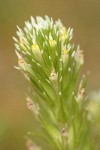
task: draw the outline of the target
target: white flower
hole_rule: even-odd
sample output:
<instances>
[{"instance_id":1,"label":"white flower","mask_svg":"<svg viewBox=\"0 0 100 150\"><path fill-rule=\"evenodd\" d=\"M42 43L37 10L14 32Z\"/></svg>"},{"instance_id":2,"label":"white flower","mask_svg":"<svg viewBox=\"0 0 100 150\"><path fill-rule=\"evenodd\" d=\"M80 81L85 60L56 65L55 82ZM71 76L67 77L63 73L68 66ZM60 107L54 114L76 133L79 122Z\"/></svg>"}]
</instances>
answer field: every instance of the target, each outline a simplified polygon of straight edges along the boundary
<instances>
[{"instance_id":1,"label":"white flower","mask_svg":"<svg viewBox=\"0 0 100 150\"><path fill-rule=\"evenodd\" d=\"M78 64L83 65L84 61L84 59L83 50L80 50L80 47L78 46L74 56L75 58L75 60Z\"/></svg>"},{"instance_id":2,"label":"white flower","mask_svg":"<svg viewBox=\"0 0 100 150\"><path fill-rule=\"evenodd\" d=\"M52 71L51 71L49 79L52 81L56 81L57 79L57 75L54 68L52 68Z\"/></svg>"},{"instance_id":3,"label":"white flower","mask_svg":"<svg viewBox=\"0 0 100 150\"><path fill-rule=\"evenodd\" d=\"M51 35L51 32L49 35L49 43L51 48L56 46L57 42L55 41ZM48 38L47 37L47 39L48 39Z\"/></svg>"}]
</instances>

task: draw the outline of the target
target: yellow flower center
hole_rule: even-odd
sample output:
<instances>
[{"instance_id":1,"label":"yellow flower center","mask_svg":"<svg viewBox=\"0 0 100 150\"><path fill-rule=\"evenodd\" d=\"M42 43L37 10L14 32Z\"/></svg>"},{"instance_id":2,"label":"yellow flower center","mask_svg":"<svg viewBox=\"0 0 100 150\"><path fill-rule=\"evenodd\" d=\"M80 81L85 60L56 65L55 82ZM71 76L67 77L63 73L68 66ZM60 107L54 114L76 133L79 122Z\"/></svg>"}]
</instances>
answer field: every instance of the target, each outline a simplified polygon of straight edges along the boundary
<instances>
[{"instance_id":1,"label":"yellow flower center","mask_svg":"<svg viewBox=\"0 0 100 150\"><path fill-rule=\"evenodd\" d=\"M64 55L68 53L68 50L66 49L64 49L62 53Z\"/></svg>"},{"instance_id":2,"label":"yellow flower center","mask_svg":"<svg viewBox=\"0 0 100 150\"><path fill-rule=\"evenodd\" d=\"M33 52L35 50L39 50L39 46L37 44L33 44L32 47Z\"/></svg>"},{"instance_id":3,"label":"yellow flower center","mask_svg":"<svg viewBox=\"0 0 100 150\"><path fill-rule=\"evenodd\" d=\"M56 45L56 41L52 39L50 39L49 42L50 46L53 47Z\"/></svg>"}]
</instances>

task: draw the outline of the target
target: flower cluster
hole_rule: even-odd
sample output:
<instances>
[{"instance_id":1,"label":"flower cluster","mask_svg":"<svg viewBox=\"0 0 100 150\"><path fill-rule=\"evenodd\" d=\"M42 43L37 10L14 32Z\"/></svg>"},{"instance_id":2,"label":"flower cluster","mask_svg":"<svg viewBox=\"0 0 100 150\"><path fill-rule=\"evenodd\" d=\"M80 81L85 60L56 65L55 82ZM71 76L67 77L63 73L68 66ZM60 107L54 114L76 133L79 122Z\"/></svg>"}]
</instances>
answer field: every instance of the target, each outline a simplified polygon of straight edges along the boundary
<instances>
[{"instance_id":1,"label":"flower cluster","mask_svg":"<svg viewBox=\"0 0 100 150\"><path fill-rule=\"evenodd\" d=\"M54 22L52 18L45 16L45 18L39 17L35 19L31 16L31 22L27 21L25 24L24 30L21 30L18 26L17 36L19 37L17 38L14 37L16 50L16 53L18 57L18 69L20 69L31 84L33 92L29 94L31 98L27 97L27 105L29 109L33 111L36 116L37 120L40 125L40 130L38 135L37 133L37 139L43 139L47 147L51 150L76 150L74 149L89 150L90 147L88 143L89 139L88 132L89 125L87 117L86 103L85 88L86 79L84 75L79 87L79 90L77 90L77 79L80 68L84 63L83 52L79 47L75 48L73 44L71 44L71 40L73 36L73 29L70 28L66 29L63 25L60 20ZM39 140L36 140L36 134L35 137L32 133L35 143L39 144ZM41 147L44 149L43 144Z\"/></svg>"}]
</instances>

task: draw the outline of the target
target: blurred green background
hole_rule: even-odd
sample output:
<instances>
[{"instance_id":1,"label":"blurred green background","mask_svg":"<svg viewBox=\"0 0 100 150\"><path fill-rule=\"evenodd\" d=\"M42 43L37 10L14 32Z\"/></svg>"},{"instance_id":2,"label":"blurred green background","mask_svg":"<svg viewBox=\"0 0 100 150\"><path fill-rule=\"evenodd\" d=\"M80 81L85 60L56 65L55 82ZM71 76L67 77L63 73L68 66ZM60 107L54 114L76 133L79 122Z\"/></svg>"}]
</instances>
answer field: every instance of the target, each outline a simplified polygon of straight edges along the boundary
<instances>
[{"instance_id":1,"label":"blurred green background","mask_svg":"<svg viewBox=\"0 0 100 150\"><path fill-rule=\"evenodd\" d=\"M23 27L25 21L29 19L31 15L35 17L38 15L42 16L47 15L55 19L60 18L66 27L71 26L74 30L74 37L73 41L76 45L80 44L82 49L85 51L85 64L81 72L85 72L90 70L90 74L89 79L87 90L89 91L96 90L100 88L100 0L0 0L0 150L26 150L25 143L25 138L24 140L25 135L28 131L32 131L34 124L34 119L33 115L26 107L25 99L27 91L28 84L23 77L21 73L14 69L14 66L17 65L17 58L15 54L15 49L13 39L12 41L12 36L14 36L16 31L16 25Z\"/></svg>"}]
</instances>

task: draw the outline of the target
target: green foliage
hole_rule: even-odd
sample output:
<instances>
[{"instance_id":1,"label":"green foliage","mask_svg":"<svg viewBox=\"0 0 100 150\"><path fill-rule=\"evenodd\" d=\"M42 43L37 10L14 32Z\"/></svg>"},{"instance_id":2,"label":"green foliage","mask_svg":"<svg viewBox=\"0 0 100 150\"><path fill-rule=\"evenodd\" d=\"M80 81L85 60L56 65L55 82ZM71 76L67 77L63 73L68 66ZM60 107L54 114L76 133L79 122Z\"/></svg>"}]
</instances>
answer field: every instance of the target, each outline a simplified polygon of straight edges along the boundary
<instances>
[{"instance_id":1,"label":"green foliage","mask_svg":"<svg viewBox=\"0 0 100 150\"><path fill-rule=\"evenodd\" d=\"M54 22L52 19L47 16L46 15L44 20L42 17L36 17L36 20L31 16L31 22L27 21L25 24L24 30L22 30L18 27L17 35L18 37L17 39L14 37L16 49L16 53L18 57L18 65L17 69L21 70L26 78L32 86L32 91L27 99L27 104L28 108L32 110L36 117L37 121L39 125L39 130L31 134L36 144L40 144L42 140L43 144L40 145L43 150L45 146L46 147L51 150L87 150L92 149L90 141L90 122L88 118L87 102L87 98L85 95L86 78L84 75L78 87L77 80L80 69L84 62L83 52L78 45L76 49L72 43L71 45L71 41L73 34L71 28L66 29L63 25L60 20ZM36 147L35 150L40 149Z\"/></svg>"}]
</instances>

